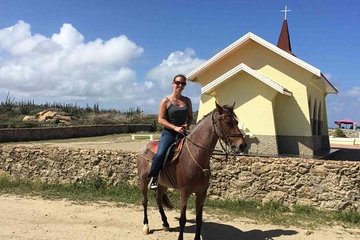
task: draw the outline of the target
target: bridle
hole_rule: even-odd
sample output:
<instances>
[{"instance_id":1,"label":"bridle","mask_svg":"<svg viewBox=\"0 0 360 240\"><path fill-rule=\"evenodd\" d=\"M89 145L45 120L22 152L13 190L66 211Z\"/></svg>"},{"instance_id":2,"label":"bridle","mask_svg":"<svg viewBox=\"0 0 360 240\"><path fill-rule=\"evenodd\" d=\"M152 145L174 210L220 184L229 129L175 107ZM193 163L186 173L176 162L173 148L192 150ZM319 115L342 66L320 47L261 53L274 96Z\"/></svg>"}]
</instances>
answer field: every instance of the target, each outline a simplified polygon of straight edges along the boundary
<instances>
[{"instance_id":1,"label":"bridle","mask_svg":"<svg viewBox=\"0 0 360 240\"><path fill-rule=\"evenodd\" d=\"M220 145L223 151L222 151L225 155L227 159L229 157L227 156L231 153L228 148L228 144L230 141L229 137L243 137L243 133L231 134L227 133L224 128L221 121L218 121L222 118L229 116L233 119L235 120L234 114L230 113L224 113L219 115L218 119L214 118L215 111L214 111L211 116L212 120L212 124L214 131L217 136L219 140ZM186 136L186 140L190 142L195 146L199 148L213 152L215 150L205 147L201 146ZM220 123L220 127L218 126L218 122ZM224 145L222 142L223 140L225 143ZM224 138L225 140L222 139Z\"/></svg>"},{"instance_id":2,"label":"bridle","mask_svg":"<svg viewBox=\"0 0 360 240\"><path fill-rule=\"evenodd\" d=\"M228 155L231 153L228 148L230 140L229 138L232 137L243 137L243 134L241 133L230 134L224 129L223 124L220 120L221 119L225 117L231 117L233 121L234 119L236 122L236 120L233 113L226 113L220 114L217 120L214 119L214 112L212 115L213 127L216 135L218 136L220 145L222 149L222 152L225 153L226 158L228 158ZM217 128L220 128L221 135L218 133L219 129ZM218 126L218 122L220 123L220 127ZM223 138L221 137L222 135L223 137ZM222 143L224 142L225 144Z\"/></svg>"},{"instance_id":3,"label":"bridle","mask_svg":"<svg viewBox=\"0 0 360 240\"><path fill-rule=\"evenodd\" d=\"M219 120L219 119L223 118L227 116L229 116L234 120L236 120L233 114L230 113L224 114L219 115L219 117L217 121L214 118L214 112L212 115L213 127L215 132L218 137L218 138L222 140L222 139L218 133L217 130L216 125L217 127L217 123ZM225 136L225 142L227 145L230 141L229 138L232 137L243 137L243 135L242 133L230 134L227 133L222 125L222 122L220 122L220 129L223 136Z\"/></svg>"}]
</instances>

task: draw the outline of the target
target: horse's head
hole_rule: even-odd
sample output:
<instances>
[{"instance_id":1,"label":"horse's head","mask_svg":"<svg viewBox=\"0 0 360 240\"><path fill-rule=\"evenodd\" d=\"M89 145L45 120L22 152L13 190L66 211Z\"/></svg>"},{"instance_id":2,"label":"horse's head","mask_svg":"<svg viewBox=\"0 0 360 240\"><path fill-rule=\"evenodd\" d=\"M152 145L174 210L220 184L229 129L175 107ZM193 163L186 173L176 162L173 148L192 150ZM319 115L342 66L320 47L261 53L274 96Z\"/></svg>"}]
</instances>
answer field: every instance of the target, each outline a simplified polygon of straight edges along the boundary
<instances>
[{"instance_id":1,"label":"horse's head","mask_svg":"<svg viewBox=\"0 0 360 240\"><path fill-rule=\"evenodd\" d=\"M228 145L233 149L234 149L238 152L242 152L246 149L247 145L245 141L244 137L238 126L237 115L233 112L235 103L231 106L225 105L222 107L216 103L216 108L213 113L213 124L217 135L221 139Z\"/></svg>"}]
</instances>

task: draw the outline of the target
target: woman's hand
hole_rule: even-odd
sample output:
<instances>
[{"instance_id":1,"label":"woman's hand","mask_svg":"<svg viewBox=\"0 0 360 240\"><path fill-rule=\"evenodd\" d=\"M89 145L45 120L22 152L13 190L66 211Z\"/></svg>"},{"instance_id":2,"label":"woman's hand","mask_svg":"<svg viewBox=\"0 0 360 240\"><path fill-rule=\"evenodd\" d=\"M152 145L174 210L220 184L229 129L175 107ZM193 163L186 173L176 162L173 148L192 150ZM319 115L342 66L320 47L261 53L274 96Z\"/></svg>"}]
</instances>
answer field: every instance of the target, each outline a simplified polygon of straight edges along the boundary
<instances>
[{"instance_id":1,"label":"woman's hand","mask_svg":"<svg viewBox=\"0 0 360 240\"><path fill-rule=\"evenodd\" d=\"M187 128L187 124L185 124L181 126L176 126L172 129L175 131L182 134L185 134Z\"/></svg>"}]
</instances>

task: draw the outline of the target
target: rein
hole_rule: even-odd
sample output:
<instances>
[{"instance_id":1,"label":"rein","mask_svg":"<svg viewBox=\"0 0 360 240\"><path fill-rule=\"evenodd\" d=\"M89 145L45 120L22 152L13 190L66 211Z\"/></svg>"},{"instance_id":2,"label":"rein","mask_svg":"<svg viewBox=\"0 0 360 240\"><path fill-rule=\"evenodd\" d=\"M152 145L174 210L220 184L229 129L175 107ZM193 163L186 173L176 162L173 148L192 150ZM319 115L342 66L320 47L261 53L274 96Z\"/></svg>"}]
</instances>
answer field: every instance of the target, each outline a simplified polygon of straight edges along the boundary
<instances>
[{"instance_id":1,"label":"rein","mask_svg":"<svg viewBox=\"0 0 360 240\"><path fill-rule=\"evenodd\" d=\"M205 175L209 175L210 173L210 169L206 168L203 168L196 160L193 156L190 150L188 145L188 141L185 141L185 145L187 150L189 153L191 158L195 163L202 171Z\"/></svg>"},{"instance_id":2,"label":"rein","mask_svg":"<svg viewBox=\"0 0 360 240\"><path fill-rule=\"evenodd\" d=\"M218 136L220 145L225 155L227 160L230 153L230 151L228 151L228 143L230 142L229 139L231 137L243 137L243 135L242 133L234 134L228 134L221 125L220 128L220 129L223 136L225 136L225 140L222 139L218 133L217 130L216 126L218 121L215 121L214 118L214 114L212 114L213 127L216 134ZM234 119L235 119L233 115L234 114L221 114L218 120L226 116L230 116ZM225 146L224 148L223 142L225 142Z\"/></svg>"},{"instance_id":3,"label":"rein","mask_svg":"<svg viewBox=\"0 0 360 240\"><path fill-rule=\"evenodd\" d=\"M217 121L215 121L214 116L214 111L212 114L212 125L215 133L220 141L220 145L222 149L225 154L227 160L230 153L228 150L229 137L243 137L243 134L239 133L240 134L229 134L221 127L220 127L222 135L223 136L225 136L225 141L221 139L216 127ZM210 151L212 155L214 155L213 153L214 149L213 149L199 145L187 136L189 134L186 134L185 138L195 146L204 150ZM200 166L200 165L193 156L188 146L187 140L186 142L185 140L185 144L188 151L192 159L195 163L203 172L208 171L210 171L210 169L206 169ZM224 117L226 116L230 116L234 118L232 114L220 114L219 119ZM220 161L220 158L216 158L214 156L212 157ZM224 141L225 143L225 148L222 142Z\"/></svg>"}]
</instances>

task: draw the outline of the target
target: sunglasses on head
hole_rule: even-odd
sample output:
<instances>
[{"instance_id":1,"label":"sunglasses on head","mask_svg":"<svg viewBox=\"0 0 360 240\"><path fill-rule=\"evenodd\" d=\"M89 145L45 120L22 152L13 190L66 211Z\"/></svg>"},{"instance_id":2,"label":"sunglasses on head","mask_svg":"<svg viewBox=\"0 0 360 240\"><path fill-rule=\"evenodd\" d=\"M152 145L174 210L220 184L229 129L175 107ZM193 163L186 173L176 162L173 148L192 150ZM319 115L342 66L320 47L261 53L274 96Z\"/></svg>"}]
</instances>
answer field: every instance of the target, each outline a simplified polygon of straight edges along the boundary
<instances>
[{"instance_id":1,"label":"sunglasses on head","mask_svg":"<svg viewBox=\"0 0 360 240\"><path fill-rule=\"evenodd\" d=\"M181 85L182 86L186 86L186 82L176 81L174 81L172 82L178 86Z\"/></svg>"}]
</instances>

